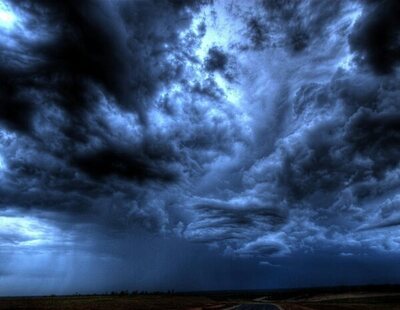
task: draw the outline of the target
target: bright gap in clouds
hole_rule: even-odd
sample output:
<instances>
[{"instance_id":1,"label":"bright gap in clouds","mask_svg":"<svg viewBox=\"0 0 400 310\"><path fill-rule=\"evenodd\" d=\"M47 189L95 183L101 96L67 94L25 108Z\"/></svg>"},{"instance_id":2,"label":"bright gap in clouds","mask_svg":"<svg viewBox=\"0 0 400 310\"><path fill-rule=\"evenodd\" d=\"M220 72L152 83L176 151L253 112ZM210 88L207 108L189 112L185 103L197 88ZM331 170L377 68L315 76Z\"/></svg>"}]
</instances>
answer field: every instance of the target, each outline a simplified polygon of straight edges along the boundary
<instances>
[{"instance_id":1,"label":"bright gap in clouds","mask_svg":"<svg viewBox=\"0 0 400 310\"><path fill-rule=\"evenodd\" d=\"M0 154L0 172L6 169L6 165L4 161L4 160Z\"/></svg>"},{"instance_id":2,"label":"bright gap in clouds","mask_svg":"<svg viewBox=\"0 0 400 310\"><path fill-rule=\"evenodd\" d=\"M215 48L228 57L225 70L232 70L231 74L236 76L237 80L228 78L226 73L217 71L210 73L217 86L222 90L227 103L231 104L238 108L242 116L242 120L246 123L248 116L241 106L243 102L241 84L239 77L236 73L237 68L236 60L231 53L233 50L232 43L238 39L238 34L243 26L243 24L238 18L233 18L229 11L233 5L223 1L221 2L216 2L214 6L205 6L202 10L193 20L191 30L197 34L201 33L204 26L204 35L201 37L199 46L194 51L201 63L205 64L210 56L210 50ZM205 72L198 68L198 71ZM240 6L246 6L245 4Z\"/></svg>"},{"instance_id":3,"label":"bright gap in clouds","mask_svg":"<svg viewBox=\"0 0 400 310\"><path fill-rule=\"evenodd\" d=\"M0 2L0 28L4 29L9 30L14 26L17 18L9 6L6 2Z\"/></svg>"},{"instance_id":4,"label":"bright gap in clouds","mask_svg":"<svg viewBox=\"0 0 400 310\"><path fill-rule=\"evenodd\" d=\"M25 249L47 245L53 245L55 242L54 238L56 234L55 228L48 224L34 217L28 216L16 216L7 214L7 212L0 213L0 234L2 237L2 245L7 247L8 246L17 247L20 249Z\"/></svg>"}]
</instances>

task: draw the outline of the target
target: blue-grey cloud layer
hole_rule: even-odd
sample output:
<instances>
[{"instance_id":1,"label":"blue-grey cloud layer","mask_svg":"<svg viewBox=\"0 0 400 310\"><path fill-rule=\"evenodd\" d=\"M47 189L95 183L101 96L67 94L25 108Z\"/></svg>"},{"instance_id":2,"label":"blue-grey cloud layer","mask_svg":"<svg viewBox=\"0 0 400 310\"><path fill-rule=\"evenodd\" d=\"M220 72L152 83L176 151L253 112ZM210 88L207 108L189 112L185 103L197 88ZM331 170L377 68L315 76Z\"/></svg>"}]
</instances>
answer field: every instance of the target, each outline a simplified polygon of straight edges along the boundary
<instances>
[{"instance_id":1,"label":"blue-grey cloud layer","mask_svg":"<svg viewBox=\"0 0 400 310\"><path fill-rule=\"evenodd\" d=\"M340 1L256 1L251 3L182 1L66 1L16 1L2 3L2 7L16 16L13 26L0 25L0 216L0 255L6 259L18 251L25 253L75 251L101 257L123 257L124 253L105 247L115 239L120 247L130 247L142 240L145 245L151 233L160 243L170 239L190 253L185 242L207 244L226 257L247 259L265 266L281 266L268 260L317 252L342 257L383 253L397 255L400 249L399 176L400 141L399 6L398 1L362 2ZM144 250L143 261L150 254Z\"/></svg>"}]
</instances>

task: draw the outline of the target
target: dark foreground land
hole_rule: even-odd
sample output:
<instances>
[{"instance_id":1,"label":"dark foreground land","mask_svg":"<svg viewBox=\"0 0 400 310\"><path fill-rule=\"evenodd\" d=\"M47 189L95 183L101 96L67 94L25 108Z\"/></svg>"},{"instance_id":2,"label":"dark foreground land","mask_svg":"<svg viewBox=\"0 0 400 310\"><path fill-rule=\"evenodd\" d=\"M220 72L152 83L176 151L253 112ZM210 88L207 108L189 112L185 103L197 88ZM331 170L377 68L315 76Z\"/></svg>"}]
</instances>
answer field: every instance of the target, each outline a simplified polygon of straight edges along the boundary
<instances>
[{"instance_id":1,"label":"dark foreground land","mask_svg":"<svg viewBox=\"0 0 400 310\"><path fill-rule=\"evenodd\" d=\"M310 288L306 289L263 291L240 291L218 292L206 292L163 294L159 293L149 294L132 294L73 296L14 297L6 297L0 298L0 310L23 309L74 309L78 310L89 309L114 309L118 310L133 309L206 309L273 310L281 309L288 310L320 310L347 309L351 310L364 309L370 310L375 309L400 309L400 286L365 286L358 287Z\"/></svg>"}]
</instances>

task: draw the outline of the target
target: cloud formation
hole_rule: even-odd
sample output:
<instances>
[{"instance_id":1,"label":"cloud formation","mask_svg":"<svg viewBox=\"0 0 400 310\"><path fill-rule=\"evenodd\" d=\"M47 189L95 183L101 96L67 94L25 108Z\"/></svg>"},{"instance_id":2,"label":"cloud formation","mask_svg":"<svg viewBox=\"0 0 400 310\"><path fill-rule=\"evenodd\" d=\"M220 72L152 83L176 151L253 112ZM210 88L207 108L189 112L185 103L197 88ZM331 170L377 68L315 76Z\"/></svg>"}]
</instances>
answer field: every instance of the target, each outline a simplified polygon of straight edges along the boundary
<instances>
[{"instance_id":1,"label":"cloud formation","mask_svg":"<svg viewBox=\"0 0 400 310\"><path fill-rule=\"evenodd\" d=\"M208 245L225 257L255 259L266 267L282 265L269 260L316 252L350 256L374 252L399 253L400 238L396 232L400 219L398 212L400 120L399 103L399 6L397 1L365 2L339 1L258 1L228 5L222 1L63 1L16 1L2 3L1 8L15 16L14 24L0 27L0 221L1 258L18 248L26 250L76 248L101 255L108 251L96 244L132 235L147 241L148 234L164 239ZM66 234L64 239L50 236Z\"/></svg>"}]
</instances>

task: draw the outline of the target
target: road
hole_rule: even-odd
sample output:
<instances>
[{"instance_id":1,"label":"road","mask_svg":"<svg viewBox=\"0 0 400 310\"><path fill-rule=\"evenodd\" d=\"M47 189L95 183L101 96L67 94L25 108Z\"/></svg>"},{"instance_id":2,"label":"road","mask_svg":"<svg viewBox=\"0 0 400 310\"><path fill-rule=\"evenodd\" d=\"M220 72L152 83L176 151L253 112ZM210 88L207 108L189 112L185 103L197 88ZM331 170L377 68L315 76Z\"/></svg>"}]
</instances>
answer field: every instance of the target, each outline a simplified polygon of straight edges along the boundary
<instances>
[{"instance_id":1,"label":"road","mask_svg":"<svg viewBox=\"0 0 400 310\"><path fill-rule=\"evenodd\" d=\"M243 304L236 308L238 310L278 310L280 309L276 306L272 304Z\"/></svg>"}]
</instances>

